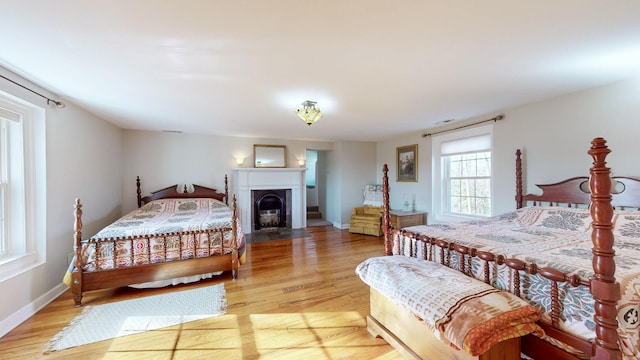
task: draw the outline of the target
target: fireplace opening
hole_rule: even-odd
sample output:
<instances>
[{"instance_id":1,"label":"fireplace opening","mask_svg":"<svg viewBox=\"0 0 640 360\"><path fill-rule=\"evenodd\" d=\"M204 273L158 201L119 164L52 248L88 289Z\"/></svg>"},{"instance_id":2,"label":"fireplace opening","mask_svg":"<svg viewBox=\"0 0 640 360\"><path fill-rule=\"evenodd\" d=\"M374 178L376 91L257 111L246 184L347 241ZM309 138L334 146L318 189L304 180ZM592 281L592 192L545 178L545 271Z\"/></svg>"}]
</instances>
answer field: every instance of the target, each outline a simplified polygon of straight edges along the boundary
<instances>
[{"instance_id":1,"label":"fireplace opening","mask_svg":"<svg viewBox=\"0 0 640 360\"><path fill-rule=\"evenodd\" d=\"M252 196L254 200L253 226L255 231L265 231L278 230L284 228L290 228L290 211L288 205L288 199L290 190L286 189L272 189L270 190L252 190Z\"/></svg>"}]
</instances>

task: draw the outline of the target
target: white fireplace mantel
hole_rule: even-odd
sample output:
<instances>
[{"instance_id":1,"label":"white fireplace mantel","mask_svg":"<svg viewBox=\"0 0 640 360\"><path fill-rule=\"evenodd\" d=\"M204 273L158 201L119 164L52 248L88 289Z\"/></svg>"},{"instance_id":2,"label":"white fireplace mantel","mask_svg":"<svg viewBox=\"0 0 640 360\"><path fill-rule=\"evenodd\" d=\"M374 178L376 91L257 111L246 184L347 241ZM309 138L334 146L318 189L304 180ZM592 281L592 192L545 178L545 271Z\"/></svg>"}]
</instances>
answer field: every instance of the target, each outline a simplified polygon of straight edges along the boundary
<instances>
[{"instance_id":1,"label":"white fireplace mantel","mask_svg":"<svg viewBox=\"0 0 640 360\"><path fill-rule=\"evenodd\" d=\"M306 227L306 187L305 168L238 168L233 170L234 174L234 182L238 209L243 231L250 234L253 230L252 225L252 213L253 207L251 190L287 189L291 189L291 226L294 230Z\"/></svg>"}]
</instances>

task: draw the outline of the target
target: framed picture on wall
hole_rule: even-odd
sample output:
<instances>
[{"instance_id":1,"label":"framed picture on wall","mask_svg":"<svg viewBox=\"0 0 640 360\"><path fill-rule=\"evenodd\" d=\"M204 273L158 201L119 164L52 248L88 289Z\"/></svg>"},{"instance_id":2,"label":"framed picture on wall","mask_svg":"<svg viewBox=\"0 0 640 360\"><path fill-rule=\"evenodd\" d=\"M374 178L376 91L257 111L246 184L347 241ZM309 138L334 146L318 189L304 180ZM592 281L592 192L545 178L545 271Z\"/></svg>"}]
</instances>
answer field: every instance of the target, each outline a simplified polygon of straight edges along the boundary
<instances>
[{"instance_id":1,"label":"framed picture on wall","mask_svg":"<svg viewBox=\"0 0 640 360\"><path fill-rule=\"evenodd\" d=\"M396 173L398 182L417 182L418 162L418 144L415 144L396 148L397 158L397 169Z\"/></svg>"}]
</instances>

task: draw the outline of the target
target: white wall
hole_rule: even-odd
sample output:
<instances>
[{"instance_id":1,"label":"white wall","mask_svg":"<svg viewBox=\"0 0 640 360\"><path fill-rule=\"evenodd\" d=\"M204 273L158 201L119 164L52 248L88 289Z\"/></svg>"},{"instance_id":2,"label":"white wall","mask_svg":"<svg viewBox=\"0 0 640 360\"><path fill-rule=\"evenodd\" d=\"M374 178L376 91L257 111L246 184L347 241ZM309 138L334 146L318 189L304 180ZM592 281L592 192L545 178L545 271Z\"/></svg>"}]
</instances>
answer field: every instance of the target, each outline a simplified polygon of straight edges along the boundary
<instances>
[{"instance_id":1,"label":"white wall","mask_svg":"<svg viewBox=\"0 0 640 360\"><path fill-rule=\"evenodd\" d=\"M405 194L411 199L415 193L416 203L416 210L431 212L431 142L430 138L422 138L420 133L411 133L387 141L379 142L377 148L377 178L378 183L382 183L382 169L384 164L387 164L389 170L388 173L390 192L390 205L391 209L403 209ZM418 165L417 182L397 182L397 173L396 148L414 144L418 144Z\"/></svg>"},{"instance_id":2,"label":"white wall","mask_svg":"<svg viewBox=\"0 0 640 360\"><path fill-rule=\"evenodd\" d=\"M62 284L62 278L67 267L67 256L73 249L73 204L75 198L80 198L84 204L84 233L90 235L118 217L120 213L122 142L122 134L120 129L69 103L62 109L46 105L46 100L0 78L0 89L46 109L46 159L47 165L46 228L47 244L46 263L0 283L0 293L4 294L0 311L0 336L9 331L68 288ZM45 90L0 67L1 74L49 97L58 98Z\"/></svg>"},{"instance_id":3,"label":"white wall","mask_svg":"<svg viewBox=\"0 0 640 360\"><path fill-rule=\"evenodd\" d=\"M340 228L348 228L351 215L354 207L362 206L364 200L363 195L364 185L377 183L376 178L375 164L376 158L376 147L375 143L360 142L342 142L342 152L340 152L342 172L340 187L342 192L340 202Z\"/></svg>"},{"instance_id":4,"label":"white wall","mask_svg":"<svg viewBox=\"0 0 640 360\"><path fill-rule=\"evenodd\" d=\"M227 174L230 197L234 191L233 187L232 170L236 165L234 159L238 157L246 158L243 167L253 167L253 144L274 144L287 146L287 167L299 167L296 160L305 158L307 148L323 150L333 150L333 142L313 142L293 140L283 140L175 133L128 130L124 130L123 150L126 155L123 163L122 204L123 214L137 207L135 181L136 175L141 177L143 197L151 192L175 184L193 183L215 188L224 193L224 175Z\"/></svg>"},{"instance_id":5,"label":"white wall","mask_svg":"<svg viewBox=\"0 0 640 360\"><path fill-rule=\"evenodd\" d=\"M503 212L513 209L513 197L515 193L514 173L515 169L514 154L516 148L522 149L525 172L525 185L528 192L540 193L535 184L551 183L574 176L588 176L593 159L587 154L592 139L596 137L605 137L612 152L607 158L608 164L616 175L640 176L640 169L637 165L638 143L640 136L640 78L621 82L567 95L542 102L505 110L506 118L494 127L494 137L495 161L501 165L497 167L495 189L514 189L497 195L496 210Z\"/></svg>"},{"instance_id":6,"label":"white wall","mask_svg":"<svg viewBox=\"0 0 640 360\"><path fill-rule=\"evenodd\" d=\"M640 78L620 82L496 112L450 125L449 128L491 118L497 114L504 114L506 118L494 124L494 213L499 214L515 209L515 152L519 147L523 152L525 192L540 193L534 184L552 183L574 176L587 176L592 161L587 152L594 137L605 137L612 152L607 159L615 175L640 176L640 170L637 166L637 144L640 137ZM390 205L392 209L401 209L404 193L417 193L417 209L431 212L431 137L422 138L420 131L386 141L379 142L377 148L377 167L381 169L386 162L389 166L390 194ZM419 143L418 183L396 183L395 147ZM377 177L383 177L380 169Z\"/></svg>"},{"instance_id":7,"label":"white wall","mask_svg":"<svg viewBox=\"0 0 640 360\"><path fill-rule=\"evenodd\" d=\"M334 144L334 151L327 153L326 160L326 167L322 172L327 185L327 191L323 200L326 205L326 220L330 222L336 227L343 229L348 229L351 214L354 207L361 206L363 202L362 192L365 185L375 183L375 143L363 142L352 142L342 141Z\"/></svg>"},{"instance_id":8,"label":"white wall","mask_svg":"<svg viewBox=\"0 0 640 360\"><path fill-rule=\"evenodd\" d=\"M361 190L366 183L375 183L375 143L365 142L312 142L300 140L262 139L208 135L201 135L146 131L124 130L124 160L122 204L124 214L136 207L136 198L135 177L141 176L143 196L155 190L174 184L195 183L224 191L224 174L229 175L229 192L233 193L232 169L236 166L234 161L235 157L247 157L244 167L251 167L253 163L253 144L275 144L287 146L288 167L297 167L297 159L305 157L306 149L314 149L327 156L320 156L320 162L326 162L319 171L319 186L327 186L318 201L326 210L326 219L339 227L348 226L351 209L362 204Z\"/></svg>"}]
</instances>

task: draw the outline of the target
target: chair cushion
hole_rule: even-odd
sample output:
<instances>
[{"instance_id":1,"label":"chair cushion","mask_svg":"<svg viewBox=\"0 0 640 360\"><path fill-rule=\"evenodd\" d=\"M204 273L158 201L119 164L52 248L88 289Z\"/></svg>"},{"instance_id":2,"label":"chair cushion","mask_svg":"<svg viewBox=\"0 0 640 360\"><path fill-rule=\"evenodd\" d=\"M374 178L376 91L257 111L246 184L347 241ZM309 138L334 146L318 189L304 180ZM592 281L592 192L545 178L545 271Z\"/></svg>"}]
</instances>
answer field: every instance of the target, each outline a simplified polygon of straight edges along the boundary
<instances>
[{"instance_id":1,"label":"chair cushion","mask_svg":"<svg viewBox=\"0 0 640 360\"><path fill-rule=\"evenodd\" d=\"M382 207L366 205L363 208L364 214L369 215L375 215L380 216L382 212Z\"/></svg>"},{"instance_id":2,"label":"chair cushion","mask_svg":"<svg viewBox=\"0 0 640 360\"><path fill-rule=\"evenodd\" d=\"M379 215L352 215L351 218L351 222L359 222L376 223L380 223L380 219Z\"/></svg>"}]
</instances>

